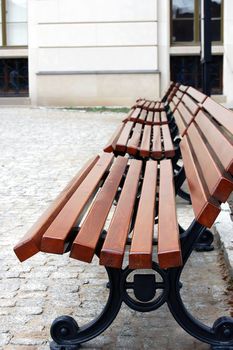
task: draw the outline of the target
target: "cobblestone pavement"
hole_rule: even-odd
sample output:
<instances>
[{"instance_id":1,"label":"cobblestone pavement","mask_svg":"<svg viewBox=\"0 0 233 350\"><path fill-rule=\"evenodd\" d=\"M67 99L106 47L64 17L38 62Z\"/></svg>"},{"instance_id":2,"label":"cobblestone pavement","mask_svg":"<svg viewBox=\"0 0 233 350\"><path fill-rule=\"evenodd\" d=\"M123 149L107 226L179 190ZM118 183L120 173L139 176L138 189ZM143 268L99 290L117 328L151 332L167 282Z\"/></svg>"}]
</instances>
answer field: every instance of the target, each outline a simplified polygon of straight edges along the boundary
<instances>
[{"instance_id":1,"label":"cobblestone pavement","mask_svg":"<svg viewBox=\"0 0 233 350\"><path fill-rule=\"evenodd\" d=\"M103 268L96 263L89 265L75 261L65 256L38 254L21 265L11 249L19 239L83 164L85 160L100 151L122 117L122 114L102 113L85 113L52 109L12 108L1 108L0 129L0 162L1 174L0 191L1 221L0 250L0 349L9 350L48 350L49 331L50 325L54 318L63 314L72 315L77 318L80 326L97 315L107 298L106 275ZM130 310L124 305L112 326L95 340L83 345L83 349L142 349L167 350L209 349L209 345L203 344L189 336L176 324L165 305L158 310L147 314L142 314ZM212 253L195 253L189 263L183 274L184 287L182 292L186 306L201 320L210 325L220 316L230 314L225 293L226 285L222 279L219 264L219 251L217 247ZM183 226L187 225L192 218L191 207L180 201L179 218Z\"/></svg>"}]
</instances>

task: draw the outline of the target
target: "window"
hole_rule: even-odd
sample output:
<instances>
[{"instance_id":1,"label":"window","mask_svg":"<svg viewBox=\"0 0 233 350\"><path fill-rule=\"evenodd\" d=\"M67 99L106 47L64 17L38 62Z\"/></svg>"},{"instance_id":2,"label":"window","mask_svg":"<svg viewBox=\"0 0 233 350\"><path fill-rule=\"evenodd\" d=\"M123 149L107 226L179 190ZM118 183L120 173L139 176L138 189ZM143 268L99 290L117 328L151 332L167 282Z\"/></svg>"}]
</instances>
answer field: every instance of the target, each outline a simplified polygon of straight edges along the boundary
<instances>
[{"instance_id":1,"label":"window","mask_svg":"<svg viewBox=\"0 0 233 350\"><path fill-rule=\"evenodd\" d=\"M174 44L178 43L197 44L200 42L200 26L201 4L201 0L171 0L171 43ZM211 11L212 41L218 42L222 42L222 26L223 0L211 0Z\"/></svg>"},{"instance_id":2,"label":"window","mask_svg":"<svg viewBox=\"0 0 233 350\"><path fill-rule=\"evenodd\" d=\"M28 96L28 59L24 58L12 59L0 59L0 95L1 97L5 96L10 97L21 96Z\"/></svg>"},{"instance_id":3,"label":"window","mask_svg":"<svg viewBox=\"0 0 233 350\"><path fill-rule=\"evenodd\" d=\"M1 7L0 16L0 25L1 23L0 32L0 46L27 46L27 0L0 0Z\"/></svg>"},{"instance_id":4,"label":"window","mask_svg":"<svg viewBox=\"0 0 233 350\"><path fill-rule=\"evenodd\" d=\"M171 56L170 60L171 60L170 64L171 68L171 80L181 83L185 85L190 85L200 90L202 86L202 70L200 60L200 56ZM223 56L218 55L212 56L211 71L211 83L212 91L211 89L212 94L222 94L223 87L222 84L223 57Z\"/></svg>"}]
</instances>

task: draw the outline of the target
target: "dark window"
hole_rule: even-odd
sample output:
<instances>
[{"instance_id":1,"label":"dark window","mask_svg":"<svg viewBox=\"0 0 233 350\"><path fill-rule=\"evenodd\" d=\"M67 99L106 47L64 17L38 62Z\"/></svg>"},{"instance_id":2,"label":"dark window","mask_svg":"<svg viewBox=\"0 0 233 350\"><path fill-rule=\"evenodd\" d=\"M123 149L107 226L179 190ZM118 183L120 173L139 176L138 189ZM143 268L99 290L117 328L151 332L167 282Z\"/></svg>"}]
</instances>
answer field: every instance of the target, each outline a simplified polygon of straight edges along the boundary
<instances>
[{"instance_id":1,"label":"dark window","mask_svg":"<svg viewBox=\"0 0 233 350\"><path fill-rule=\"evenodd\" d=\"M201 9L201 0L171 0L171 42L175 44L176 43L189 43L198 44L200 41L200 31ZM218 42L222 42L222 0L211 0L211 23L212 41Z\"/></svg>"},{"instance_id":2,"label":"dark window","mask_svg":"<svg viewBox=\"0 0 233 350\"><path fill-rule=\"evenodd\" d=\"M28 59L24 58L17 59L0 59L0 95L1 97L5 96L9 97L22 96L28 96Z\"/></svg>"},{"instance_id":3,"label":"dark window","mask_svg":"<svg viewBox=\"0 0 233 350\"><path fill-rule=\"evenodd\" d=\"M212 0L211 15L212 20L211 21L212 41L221 41L221 30L222 22L221 24L222 11L221 0Z\"/></svg>"},{"instance_id":4,"label":"dark window","mask_svg":"<svg viewBox=\"0 0 233 350\"><path fill-rule=\"evenodd\" d=\"M171 80L177 82L181 83L185 85L190 85L200 90L202 86L202 75L201 71L202 71L200 60L200 56L171 56L170 60L171 68ZM211 78L212 94L222 94L222 79L223 61L223 57L219 55L220 56L213 56L212 59L211 70L212 70L211 74Z\"/></svg>"},{"instance_id":5,"label":"dark window","mask_svg":"<svg viewBox=\"0 0 233 350\"><path fill-rule=\"evenodd\" d=\"M173 0L172 11L172 29L173 27L172 40L173 42L188 41L193 41L194 39L194 0L189 0L185 1L181 0Z\"/></svg>"}]
</instances>

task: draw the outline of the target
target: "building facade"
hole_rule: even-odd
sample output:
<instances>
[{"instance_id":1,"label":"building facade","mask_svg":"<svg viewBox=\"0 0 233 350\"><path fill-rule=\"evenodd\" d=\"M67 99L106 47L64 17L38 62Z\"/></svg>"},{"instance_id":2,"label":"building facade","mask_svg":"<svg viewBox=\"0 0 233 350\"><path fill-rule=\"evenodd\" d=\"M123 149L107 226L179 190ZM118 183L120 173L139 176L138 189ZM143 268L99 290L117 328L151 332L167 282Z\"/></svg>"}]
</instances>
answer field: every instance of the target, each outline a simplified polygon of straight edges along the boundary
<instances>
[{"instance_id":1,"label":"building facade","mask_svg":"<svg viewBox=\"0 0 233 350\"><path fill-rule=\"evenodd\" d=\"M200 0L39 0L1 0L0 67L0 97L17 96L25 97L28 93L32 105L59 105L66 106L89 105L131 105L137 97L158 98L166 88L170 79L201 88L200 43ZM213 54L211 79L212 85L212 93L221 100L231 104L233 100L233 36L231 35L233 22L233 0L212 0L211 11L212 52Z\"/></svg>"}]
</instances>

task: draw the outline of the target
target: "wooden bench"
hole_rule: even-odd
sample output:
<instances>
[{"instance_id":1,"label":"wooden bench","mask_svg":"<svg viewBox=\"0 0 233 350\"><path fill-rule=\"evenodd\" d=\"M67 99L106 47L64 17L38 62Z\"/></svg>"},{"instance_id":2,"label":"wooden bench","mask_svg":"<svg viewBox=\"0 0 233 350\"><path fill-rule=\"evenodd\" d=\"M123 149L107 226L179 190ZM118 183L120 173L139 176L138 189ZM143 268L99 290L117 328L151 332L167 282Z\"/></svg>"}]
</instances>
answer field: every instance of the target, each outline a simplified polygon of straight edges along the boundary
<instances>
[{"instance_id":1,"label":"wooden bench","mask_svg":"<svg viewBox=\"0 0 233 350\"><path fill-rule=\"evenodd\" d=\"M139 102L143 102L141 108L134 106L127 116L119 126L103 150L106 152L114 152L115 155L123 155L127 153L132 156L142 158L162 159L165 158L175 158L174 163L177 162L180 156L179 152L178 143L176 139L178 135L178 129L174 117L174 112L181 100L187 87L175 85L172 90L168 95L166 102L166 108L162 111L143 108L145 99ZM151 102L147 101L148 107Z\"/></svg>"},{"instance_id":2,"label":"wooden bench","mask_svg":"<svg viewBox=\"0 0 233 350\"><path fill-rule=\"evenodd\" d=\"M200 340L222 349L233 349L233 319L229 317L221 317L210 327L202 324L191 315L182 303L180 276L197 240L214 222L220 211L220 204L226 201L233 189L233 113L212 101L207 97L201 107L187 127L180 143L183 165L178 172L174 173L171 159L151 160L131 159L125 155L116 157L111 153L104 153L91 159L67 186L46 212L16 246L14 250L21 262L40 252L58 254L69 253L71 258L90 263L96 254L99 259L99 263L106 268L109 280L109 297L106 305L99 317L86 326L79 328L73 318L66 316L59 317L52 323L51 334L54 341L51 345L51 349L73 349L103 332L113 321L118 313L123 301L134 310L145 312L156 310L166 302L176 321L189 333ZM187 178L195 217L188 229L183 230L178 223L176 205L176 196L185 179L184 174ZM136 271L133 278L133 282L129 283L127 279L132 272L140 269L151 269L154 273ZM134 298L129 291L134 291ZM160 277L155 280L155 274Z\"/></svg>"}]
</instances>

